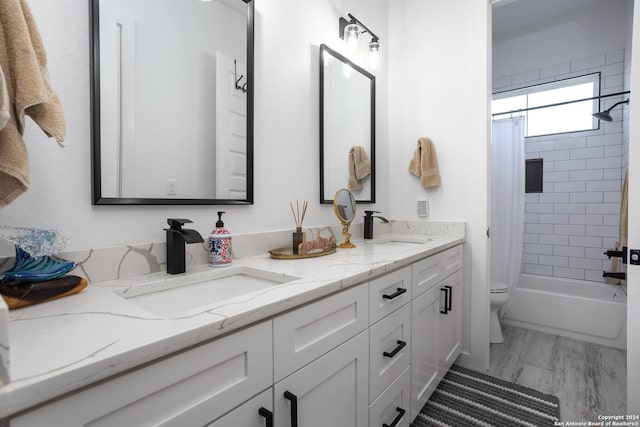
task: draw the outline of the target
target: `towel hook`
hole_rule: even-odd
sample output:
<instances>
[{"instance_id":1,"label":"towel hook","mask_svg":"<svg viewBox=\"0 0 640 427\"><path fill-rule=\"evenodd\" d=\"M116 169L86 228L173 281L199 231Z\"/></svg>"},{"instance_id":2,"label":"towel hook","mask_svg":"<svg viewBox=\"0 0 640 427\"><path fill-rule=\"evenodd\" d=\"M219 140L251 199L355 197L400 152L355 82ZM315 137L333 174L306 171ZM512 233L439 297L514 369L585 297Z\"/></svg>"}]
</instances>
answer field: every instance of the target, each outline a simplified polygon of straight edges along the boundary
<instances>
[{"instance_id":1,"label":"towel hook","mask_svg":"<svg viewBox=\"0 0 640 427\"><path fill-rule=\"evenodd\" d=\"M234 59L234 72L235 84L235 88L245 93L247 92L247 82L245 82L241 87L239 84L240 80L244 77L244 75L240 75L240 77L237 77L237 61L238 60Z\"/></svg>"}]
</instances>

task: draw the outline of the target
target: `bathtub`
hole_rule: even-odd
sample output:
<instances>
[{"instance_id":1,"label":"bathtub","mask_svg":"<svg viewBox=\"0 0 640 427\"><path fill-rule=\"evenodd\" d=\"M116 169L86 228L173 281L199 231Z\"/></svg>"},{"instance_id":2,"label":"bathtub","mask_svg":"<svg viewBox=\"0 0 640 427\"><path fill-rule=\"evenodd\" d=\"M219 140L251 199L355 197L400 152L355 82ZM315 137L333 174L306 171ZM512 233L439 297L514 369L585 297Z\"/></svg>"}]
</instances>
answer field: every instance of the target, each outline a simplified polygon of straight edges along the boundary
<instances>
[{"instance_id":1,"label":"bathtub","mask_svg":"<svg viewBox=\"0 0 640 427\"><path fill-rule=\"evenodd\" d=\"M626 349L626 296L619 286L602 283L526 274L521 274L519 282L513 292L512 301L501 321L506 324L558 335L616 348Z\"/></svg>"}]
</instances>

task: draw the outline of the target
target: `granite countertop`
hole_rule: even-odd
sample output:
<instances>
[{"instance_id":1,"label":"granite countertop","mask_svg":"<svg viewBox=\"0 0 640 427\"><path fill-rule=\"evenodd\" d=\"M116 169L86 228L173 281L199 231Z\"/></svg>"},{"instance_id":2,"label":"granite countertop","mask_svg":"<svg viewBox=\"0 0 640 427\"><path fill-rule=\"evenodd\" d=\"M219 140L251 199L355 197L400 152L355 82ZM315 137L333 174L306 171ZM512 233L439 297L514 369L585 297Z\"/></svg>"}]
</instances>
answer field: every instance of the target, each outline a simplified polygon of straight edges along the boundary
<instances>
[{"instance_id":1,"label":"granite countertop","mask_svg":"<svg viewBox=\"0 0 640 427\"><path fill-rule=\"evenodd\" d=\"M399 268L463 242L464 236L411 236L415 240L422 239L425 243L412 245L387 245L373 243L384 238L389 239L396 235L385 235L372 242L355 241L356 249L338 249L335 253L322 257L294 260L274 260L267 255L233 260L233 265L224 269L258 269L298 279L218 304L214 303L167 318L155 315L119 295L151 281L174 281L178 284L206 278L221 271L204 265L190 268L178 277L162 272L124 279L93 283L80 294L54 301L10 312L9 333L11 348L10 383L0 388L0 418L4 417L92 383L256 322L267 319L282 312Z\"/></svg>"}]
</instances>

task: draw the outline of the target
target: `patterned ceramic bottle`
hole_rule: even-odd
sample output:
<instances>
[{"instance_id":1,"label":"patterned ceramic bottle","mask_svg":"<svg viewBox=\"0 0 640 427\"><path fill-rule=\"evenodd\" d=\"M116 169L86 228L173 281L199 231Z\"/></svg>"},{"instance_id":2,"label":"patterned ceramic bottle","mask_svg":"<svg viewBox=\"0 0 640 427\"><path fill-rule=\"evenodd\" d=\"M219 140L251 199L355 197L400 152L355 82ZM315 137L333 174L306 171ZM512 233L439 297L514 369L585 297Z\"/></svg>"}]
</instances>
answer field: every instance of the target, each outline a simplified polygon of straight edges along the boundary
<instances>
[{"instance_id":1,"label":"patterned ceramic bottle","mask_svg":"<svg viewBox=\"0 0 640 427\"><path fill-rule=\"evenodd\" d=\"M222 211L217 212L219 218L216 223L216 227L209 236L209 266L214 267L222 267L230 265L232 261L232 257L231 234L224 228L224 224L222 220L222 214L226 213Z\"/></svg>"}]
</instances>

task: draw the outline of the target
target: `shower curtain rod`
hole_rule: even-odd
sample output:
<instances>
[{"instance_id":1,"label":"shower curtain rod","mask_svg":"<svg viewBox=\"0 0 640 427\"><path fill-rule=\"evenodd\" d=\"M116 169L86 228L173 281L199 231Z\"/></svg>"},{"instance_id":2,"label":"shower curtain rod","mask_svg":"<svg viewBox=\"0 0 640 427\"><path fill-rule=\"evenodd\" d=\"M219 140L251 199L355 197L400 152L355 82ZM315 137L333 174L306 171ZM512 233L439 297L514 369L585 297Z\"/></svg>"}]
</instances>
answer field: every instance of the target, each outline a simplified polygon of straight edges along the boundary
<instances>
[{"instance_id":1,"label":"shower curtain rod","mask_svg":"<svg viewBox=\"0 0 640 427\"><path fill-rule=\"evenodd\" d=\"M626 94L630 94L630 90L621 92L598 96L594 97L562 102L540 106L532 107L521 109L509 111L497 113L493 113L492 116L511 114L546 108L564 105L574 103L581 102L598 99L609 97L617 96Z\"/></svg>"}]
</instances>

